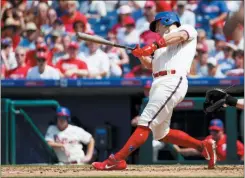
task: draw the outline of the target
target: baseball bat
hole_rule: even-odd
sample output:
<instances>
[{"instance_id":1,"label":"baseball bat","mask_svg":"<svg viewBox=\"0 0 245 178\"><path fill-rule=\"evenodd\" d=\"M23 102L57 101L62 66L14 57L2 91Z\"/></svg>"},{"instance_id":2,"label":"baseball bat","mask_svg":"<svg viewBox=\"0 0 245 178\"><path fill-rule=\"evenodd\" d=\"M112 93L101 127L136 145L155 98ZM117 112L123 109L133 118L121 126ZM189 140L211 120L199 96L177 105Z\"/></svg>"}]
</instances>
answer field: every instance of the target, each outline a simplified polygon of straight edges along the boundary
<instances>
[{"instance_id":1,"label":"baseball bat","mask_svg":"<svg viewBox=\"0 0 245 178\"><path fill-rule=\"evenodd\" d=\"M135 49L124 45L122 45L116 44L108 40L107 40L100 36L95 36L79 32L78 31L77 35L79 38L85 40L83 41L88 41L101 44L112 46L126 49L132 50Z\"/></svg>"}]
</instances>

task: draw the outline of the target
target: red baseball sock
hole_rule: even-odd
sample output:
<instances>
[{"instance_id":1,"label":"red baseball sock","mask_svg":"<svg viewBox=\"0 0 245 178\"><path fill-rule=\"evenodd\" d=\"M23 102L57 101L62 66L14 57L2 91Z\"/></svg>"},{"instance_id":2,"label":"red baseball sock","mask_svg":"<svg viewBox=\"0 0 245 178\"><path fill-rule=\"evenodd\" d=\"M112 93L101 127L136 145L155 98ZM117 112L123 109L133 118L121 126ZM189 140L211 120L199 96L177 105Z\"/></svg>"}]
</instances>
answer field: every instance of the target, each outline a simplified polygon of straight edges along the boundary
<instances>
[{"instance_id":1,"label":"red baseball sock","mask_svg":"<svg viewBox=\"0 0 245 178\"><path fill-rule=\"evenodd\" d=\"M115 159L118 160L125 160L131 153L142 145L147 139L151 130L148 127L138 126L127 142L124 146L119 152L115 154Z\"/></svg>"},{"instance_id":2,"label":"red baseball sock","mask_svg":"<svg viewBox=\"0 0 245 178\"><path fill-rule=\"evenodd\" d=\"M171 143L174 144L188 148L192 148L196 149L200 151L202 150L202 143L201 141L194 138L190 136L186 133L182 131L178 130L170 129L169 133L162 139L160 140L167 143Z\"/></svg>"}]
</instances>

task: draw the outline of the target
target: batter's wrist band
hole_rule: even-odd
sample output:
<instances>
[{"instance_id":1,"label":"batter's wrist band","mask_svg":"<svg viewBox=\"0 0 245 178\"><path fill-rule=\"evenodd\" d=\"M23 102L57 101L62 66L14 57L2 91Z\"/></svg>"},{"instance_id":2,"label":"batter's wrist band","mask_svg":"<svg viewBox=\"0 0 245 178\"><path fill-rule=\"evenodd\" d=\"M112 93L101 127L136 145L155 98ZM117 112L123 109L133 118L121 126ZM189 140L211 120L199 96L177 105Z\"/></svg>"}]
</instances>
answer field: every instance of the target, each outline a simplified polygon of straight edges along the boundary
<instances>
[{"instance_id":1,"label":"batter's wrist band","mask_svg":"<svg viewBox=\"0 0 245 178\"><path fill-rule=\"evenodd\" d=\"M228 104L230 106L234 106L235 107L237 105L238 99L235 98L229 95L228 95L226 99L226 104Z\"/></svg>"},{"instance_id":2,"label":"batter's wrist band","mask_svg":"<svg viewBox=\"0 0 245 178\"><path fill-rule=\"evenodd\" d=\"M156 45L157 43L158 48L165 47L167 46L166 42L164 38L160 38L162 39L157 40Z\"/></svg>"}]
</instances>

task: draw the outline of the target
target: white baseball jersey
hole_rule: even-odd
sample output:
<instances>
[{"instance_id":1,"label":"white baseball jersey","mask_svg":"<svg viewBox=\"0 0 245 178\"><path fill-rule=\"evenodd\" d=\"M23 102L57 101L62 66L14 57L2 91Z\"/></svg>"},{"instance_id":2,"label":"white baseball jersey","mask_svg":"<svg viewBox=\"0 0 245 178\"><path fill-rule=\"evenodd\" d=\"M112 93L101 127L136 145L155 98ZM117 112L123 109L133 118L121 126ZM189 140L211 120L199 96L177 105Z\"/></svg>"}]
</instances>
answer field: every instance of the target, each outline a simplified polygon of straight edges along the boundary
<instances>
[{"instance_id":1,"label":"white baseball jersey","mask_svg":"<svg viewBox=\"0 0 245 178\"><path fill-rule=\"evenodd\" d=\"M60 79L60 75L58 70L50 66L46 65L45 68L44 72L42 73L39 72L38 66L33 67L29 69L27 75L27 79L49 79L58 80Z\"/></svg>"},{"instance_id":2,"label":"white baseball jersey","mask_svg":"<svg viewBox=\"0 0 245 178\"><path fill-rule=\"evenodd\" d=\"M110 62L109 58L106 53L101 50L102 49L97 49L97 50L94 54L90 55L89 54L85 54L86 57L84 59L88 67L89 72L92 74L94 74L106 72L109 74L110 68ZM96 77L99 78L101 77Z\"/></svg>"},{"instance_id":3,"label":"white baseball jersey","mask_svg":"<svg viewBox=\"0 0 245 178\"><path fill-rule=\"evenodd\" d=\"M87 145L90 141L92 137L90 133L87 132L83 129L79 127L75 126L69 124L67 128L65 130L61 131L58 129L56 125L50 125L45 136L45 140L47 141L51 141L64 144L65 150L61 150L60 148L55 148L54 150L60 162L67 163L74 161L81 162L85 155L83 149L83 144Z\"/></svg>"},{"instance_id":4,"label":"white baseball jersey","mask_svg":"<svg viewBox=\"0 0 245 178\"><path fill-rule=\"evenodd\" d=\"M197 32L193 26L189 25L183 25L178 28L171 31L169 34L175 32L181 31L185 31L187 32L189 36L188 41L181 44L168 46L164 48L157 49L154 54L154 57L152 61L152 67L153 73L159 72L159 71L175 69L178 74L186 76L189 72L191 67L192 62L196 52L197 38Z\"/></svg>"},{"instance_id":5,"label":"white baseball jersey","mask_svg":"<svg viewBox=\"0 0 245 178\"><path fill-rule=\"evenodd\" d=\"M178 28L171 31L170 33L177 32L183 30L187 32L189 36L188 40L180 44L168 46L164 48L161 48L155 51L154 58L152 61L152 67L153 73L159 72L165 70L176 70L176 74L171 74L163 76L158 77L154 79L149 95L149 101L141 115L138 124L144 126L148 127L152 130L153 136L155 140L159 140L165 137L169 132L171 119L173 110L184 98L187 92L188 88L188 81L186 76L190 70L191 65L196 51L197 37L197 32L192 26L188 25L183 25Z\"/></svg>"}]
</instances>

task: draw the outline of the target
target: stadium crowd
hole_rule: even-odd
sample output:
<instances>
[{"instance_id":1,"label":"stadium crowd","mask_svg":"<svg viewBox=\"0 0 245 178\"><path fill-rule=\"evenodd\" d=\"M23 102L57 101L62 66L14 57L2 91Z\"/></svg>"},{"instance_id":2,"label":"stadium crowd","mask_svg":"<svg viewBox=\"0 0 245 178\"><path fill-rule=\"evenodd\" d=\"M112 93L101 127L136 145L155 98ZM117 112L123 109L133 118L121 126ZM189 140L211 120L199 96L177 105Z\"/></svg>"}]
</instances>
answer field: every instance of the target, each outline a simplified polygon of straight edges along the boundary
<instances>
[{"instance_id":1,"label":"stadium crowd","mask_svg":"<svg viewBox=\"0 0 245 178\"><path fill-rule=\"evenodd\" d=\"M156 13L163 11L175 11L179 16L182 24L189 24L195 27L198 32L198 41L195 59L194 58L189 76L193 78L208 77L212 77L223 78L229 76L244 76L243 25L235 27L236 31L236 38L225 37L223 33L223 28L226 17L239 9L243 2L241 1L223 1L205 0L171 1L167 0L127 1L96 1L92 0L74 1L56 1L42 0L38 1L26 0L1 0L1 26L2 30L1 37L1 78L22 79L49 79L72 78L94 78L98 79L110 77L122 77L126 78L139 77L152 77L151 71L146 69L132 56L130 52L123 49L109 46L104 46L94 43L83 41L76 36L77 32L81 32L93 35L100 35L116 43L131 46L148 44L153 42L160 37L149 30L149 23L153 20Z\"/></svg>"}]
</instances>

